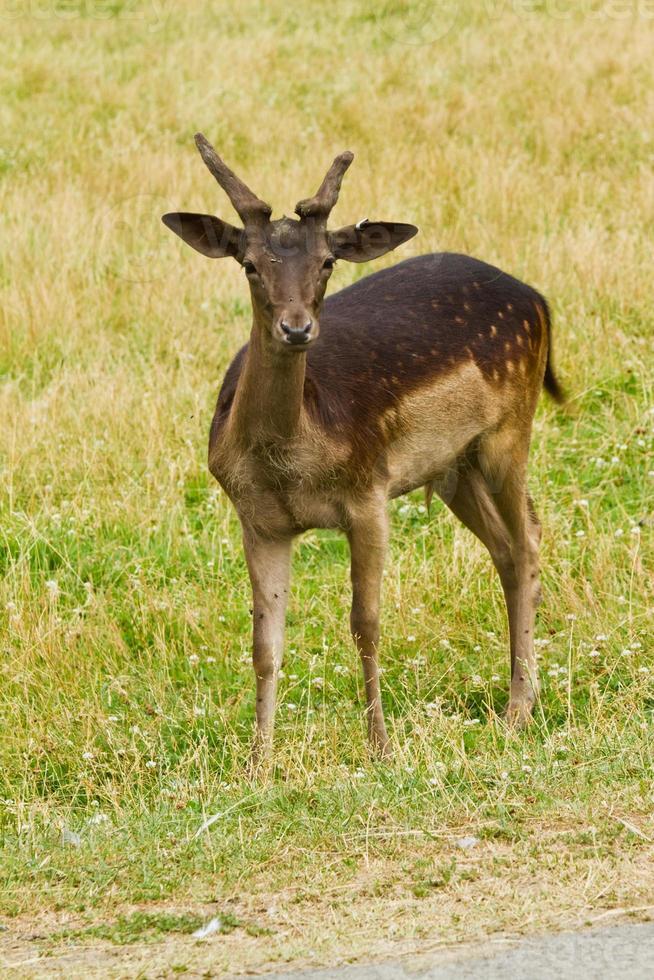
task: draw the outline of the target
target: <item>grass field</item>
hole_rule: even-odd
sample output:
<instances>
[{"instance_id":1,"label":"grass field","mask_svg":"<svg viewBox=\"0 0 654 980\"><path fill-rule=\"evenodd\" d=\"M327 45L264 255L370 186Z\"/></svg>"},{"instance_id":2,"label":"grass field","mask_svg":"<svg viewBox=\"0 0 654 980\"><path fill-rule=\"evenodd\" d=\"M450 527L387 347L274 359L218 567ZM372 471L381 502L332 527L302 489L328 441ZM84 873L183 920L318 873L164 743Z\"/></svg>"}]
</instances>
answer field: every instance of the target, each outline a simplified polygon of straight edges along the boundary
<instances>
[{"instance_id":1,"label":"grass field","mask_svg":"<svg viewBox=\"0 0 654 980\"><path fill-rule=\"evenodd\" d=\"M654 659L652 655L654 487L654 19L648 3L323 3L67 2L0 4L0 220L1 584L0 899L6 960L37 972L70 948L137 944L132 974L153 975L156 943L220 914L225 935L211 946L211 968L238 971L286 961L321 962L406 948L426 937L440 943L587 921L654 906ZM537 286L551 301L555 319L555 363L571 400L564 411L543 400L535 424L530 484L544 527L543 590L538 632L544 691L531 730L509 736L498 719L508 692L507 632L499 585L481 546L439 505L427 515L420 494L394 503L383 613L383 692L397 757L387 766L368 760L359 668L348 634L348 567L346 542L329 531L308 534L298 543L276 738L276 766L269 779L250 784L244 769L253 713L248 585L236 517L205 469L208 426L222 373L250 329L246 285L235 263L205 261L174 239L158 221L164 210L213 211L230 220L232 210L202 165L191 138L199 128L279 215L313 192L335 152L355 151L333 222L339 225L366 216L415 222L422 232L398 253L369 267L338 268L332 289L400 257L441 249L472 253ZM163 972L195 969L197 945L186 940L161 952ZM466 835L479 841L466 851L455 842Z\"/></svg>"}]
</instances>

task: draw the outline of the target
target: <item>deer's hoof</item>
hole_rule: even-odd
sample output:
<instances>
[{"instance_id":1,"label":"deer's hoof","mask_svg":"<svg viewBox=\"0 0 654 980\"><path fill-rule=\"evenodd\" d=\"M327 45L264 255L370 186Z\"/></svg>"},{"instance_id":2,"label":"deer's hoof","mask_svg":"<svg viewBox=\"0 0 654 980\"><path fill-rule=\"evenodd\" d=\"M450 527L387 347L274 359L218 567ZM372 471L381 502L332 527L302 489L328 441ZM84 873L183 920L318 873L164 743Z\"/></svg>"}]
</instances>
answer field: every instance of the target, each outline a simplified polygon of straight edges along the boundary
<instances>
[{"instance_id":1,"label":"deer's hoof","mask_svg":"<svg viewBox=\"0 0 654 980\"><path fill-rule=\"evenodd\" d=\"M525 729L533 721L533 701L529 700L510 701L505 712L505 721L508 726L515 730Z\"/></svg>"},{"instance_id":2,"label":"deer's hoof","mask_svg":"<svg viewBox=\"0 0 654 980\"><path fill-rule=\"evenodd\" d=\"M393 757L393 749L391 741L386 734L383 738L373 735L371 738L371 751L376 758L381 761L390 761Z\"/></svg>"},{"instance_id":3,"label":"deer's hoof","mask_svg":"<svg viewBox=\"0 0 654 980\"><path fill-rule=\"evenodd\" d=\"M270 743L255 739L246 767L246 774L249 779L256 780L266 776L270 771L272 767L272 747Z\"/></svg>"}]
</instances>

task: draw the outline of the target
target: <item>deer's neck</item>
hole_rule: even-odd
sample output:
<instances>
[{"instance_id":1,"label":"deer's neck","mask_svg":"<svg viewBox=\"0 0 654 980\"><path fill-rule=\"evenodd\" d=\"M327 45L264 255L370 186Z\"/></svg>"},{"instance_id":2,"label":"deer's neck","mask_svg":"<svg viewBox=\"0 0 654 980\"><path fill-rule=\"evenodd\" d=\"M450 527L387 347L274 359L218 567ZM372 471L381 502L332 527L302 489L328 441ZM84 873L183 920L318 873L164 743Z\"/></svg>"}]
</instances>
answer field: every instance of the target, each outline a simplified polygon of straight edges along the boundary
<instances>
[{"instance_id":1,"label":"deer's neck","mask_svg":"<svg viewBox=\"0 0 654 980\"><path fill-rule=\"evenodd\" d=\"M306 354L282 350L271 338L267 329L254 321L245 361L241 373L231 414L235 432L241 442L249 444L264 441L286 441L298 434L302 417L306 363Z\"/></svg>"}]
</instances>

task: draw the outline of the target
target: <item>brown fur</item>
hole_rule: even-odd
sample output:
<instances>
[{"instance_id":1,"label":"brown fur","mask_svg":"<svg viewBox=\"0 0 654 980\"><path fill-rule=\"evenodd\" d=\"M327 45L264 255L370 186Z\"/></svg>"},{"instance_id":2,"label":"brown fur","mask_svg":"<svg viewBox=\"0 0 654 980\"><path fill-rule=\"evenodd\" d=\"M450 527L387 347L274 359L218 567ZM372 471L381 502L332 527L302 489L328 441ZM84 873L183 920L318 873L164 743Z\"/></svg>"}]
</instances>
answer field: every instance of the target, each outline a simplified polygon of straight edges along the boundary
<instances>
[{"instance_id":1,"label":"brown fur","mask_svg":"<svg viewBox=\"0 0 654 980\"><path fill-rule=\"evenodd\" d=\"M411 259L369 277L323 301L332 263L338 257L357 262L385 253L415 233L413 226L370 221L329 233L325 224L352 155L337 157L316 195L296 206L301 220L269 221L270 212L200 138L202 156L243 217L245 229L237 229L211 216L176 214L163 217L169 227L205 256L231 255L245 267L252 297L253 325L250 341L231 363L220 392L210 434L209 466L234 503L242 523L244 546L253 589L254 649L257 700L254 759L264 757L271 745L278 671L281 664L292 538L310 527L337 527L347 534L351 549L352 597L351 628L364 668L371 744L383 755L390 751L381 702L378 665L380 585L388 535L387 499L425 485L428 500L435 491L487 547L500 576L508 610L511 644L511 691L507 716L518 723L528 720L538 687L533 646L534 615L539 596L537 551L541 530L526 488L526 468L533 415L543 380L555 398L561 395L549 360L550 320L546 302L535 290L489 265L462 255L438 254Z\"/></svg>"},{"instance_id":2,"label":"brown fur","mask_svg":"<svg viewBox=\"0 0 654 980\"><path fill-rule=\"evenodd\" d=\"M322 335L308 353L278 357L254 326L255 349L246 346L232 362L220 394L210 437L210 468L230 495L244 524L262 539L284 541L313 526L339 528L348 535L353 555L353 633L364 663L371 742L384 754L389 747L381 707L377 666L379 580L388 532L383 501L425 484L429 498L435 491L488 547L501 577L512 625L512 681L509 717L523 723L528 718L537 689L533 642L533 617L539 593L535 552L540 529L523 481L533 414L548 360L549 322L545 300L528 287L490 267L465 257L444 255L410 260L363 280L326 301L320 322ZM278 393L256 409L259 426L238 422L238 395L249 373L257 379L274 379L270 391ZM297 399L297 414L291 430L279 435L275 396L287 407ZM379 539L378 551L371 551L369 542Z\"/></svg>"},{"instance_id":3,"label":"brown fur","mask_svg":"<svg viewBox=\"0 0 654 980\"><path fill-rule=\"evenodd\" d=\"M375 473L389 473L400 446L413 447L414 453L427 453L421 442L433 430L435 440L448 443L439 456L426 458L423 472L392 483L391 496L397 496L433 479L471 445L480 432L509 415L524 413L524 388L540 390L548 341L545 325L545 301L535 291L493 267L464 256L445 254L425 256L407 261L369 277L327 299L320 318L321 336L307 354L302 396L308 450L316 455L313 465L300 450L297 440L289 454L304 475L292 481L296 487L311 485L315 470L317 493L324 493L326 468L328 483L351 487L369 483ZM210 437L210 466L219 480L221 467L216 458L249 349L242 348L229 368L219 396ZM455 439L451 419L460 418L459 434ZM327 458L336 457L341 473L335 473ZM513 382L512 359L519 365ZM456 313L467 306L465 320ZM407 311L406 295L412 300Z\"/></svg>"}]
</instances>

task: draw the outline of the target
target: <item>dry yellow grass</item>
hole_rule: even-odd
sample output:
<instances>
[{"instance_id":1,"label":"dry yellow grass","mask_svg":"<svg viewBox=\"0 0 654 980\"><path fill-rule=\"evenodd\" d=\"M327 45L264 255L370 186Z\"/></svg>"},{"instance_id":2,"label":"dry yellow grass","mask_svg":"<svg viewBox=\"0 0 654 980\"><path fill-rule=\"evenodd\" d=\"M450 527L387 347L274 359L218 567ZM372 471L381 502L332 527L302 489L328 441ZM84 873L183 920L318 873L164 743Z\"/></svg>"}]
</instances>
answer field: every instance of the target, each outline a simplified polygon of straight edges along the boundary
<instances>
[{"instance_id":1,"label":"dry yellow grass","mask_svg":"<svg viewBox=\"0 0 654 980\"><path fill-rule=\"evenodd\" d=\"M546 895L525 919L505 918L499 890L541 874L567 923L630 904L646 905L653 892L647 874L624 872L618 889L605 891L604 878L637 865L648 844L615 817L651 836L654 440L652 244L654 240L654 24L647 4L382 4L337 0L333 4L110 2L53 2L2 7L0 202L4 246L0 262L0 463L5 490L0 511L2 909L7 917L53 908L87 926L132 906L225 907L247 887L253 906L283 895L284 911L268 922L276 955L306 955L301 934L284 937L284 920L295 912L325 961L367 899L357 884L375 867L380 931L391 916L397 938L414 937L421 917L438 932L442 896L457 904L470 930L527 929L554 922ZM422 229L401 256L439 249L472 253L536 285L554 306L556 365L572 399L568 413L542 403L535 432L530 482L545 528L540 626L544 694L533 731L509 740L496 721L509 682L503 609L486 554L443 510L427 518L418 497L396 505L384 611L384 690L399 757L388 771L368 764L357 665L347 637L347 550L334 534L308 534L298 548L278 734L278 767L269 784L248 786L241 767L252 716L247 585L236 520L204 468L207 430L222 372L249 330L246 286L235 264L205 261L172 238L158 219L168 209L231 212L192 146L200 129L279 215L314 190L335 152L354 150L334 222L369 217L414 222ZM486 841L475 891L452 841L458 833L475 833ZM563 835L552 860L538 844L539 824L590 834L587 844ZM228 943L233 969L248 940L236 929ZM227 814L199 841L192 838L205 815ZM338 268L332 289L367 270ZM62 828L81 834L80 847L61 845ZM454 855L458 863L444 885L432 884ZM559 860L568 867L565 887L555 888ZM314 903L313 889L343 897ZM362 935L381 942L371 918Z\"/></svg>"}]
</instances>

